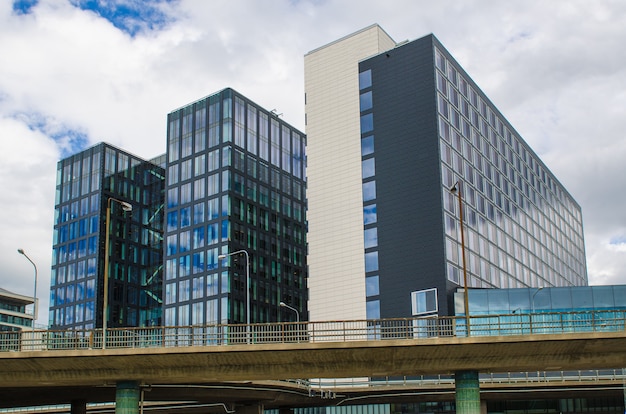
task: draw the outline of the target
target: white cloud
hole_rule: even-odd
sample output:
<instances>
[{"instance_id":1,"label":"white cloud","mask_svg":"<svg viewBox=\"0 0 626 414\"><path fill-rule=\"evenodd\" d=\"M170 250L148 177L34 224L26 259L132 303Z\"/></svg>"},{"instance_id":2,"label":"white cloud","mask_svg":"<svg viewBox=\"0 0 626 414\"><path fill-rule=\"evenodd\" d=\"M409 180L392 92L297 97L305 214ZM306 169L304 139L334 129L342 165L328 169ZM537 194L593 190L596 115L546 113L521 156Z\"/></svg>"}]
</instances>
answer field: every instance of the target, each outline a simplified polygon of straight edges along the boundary
<instances>
[{"instance_id":1,"label":"white cloud","mask_svg":"<svg viewBox=\"0 0 626 414\"><path fill-rule=\"evenodd\" d=\"M626 227L626 192L620 191L625 185L626 127L626 54L620 53L626 33L626 3L616 0L549 2L538 0L507 2L488 0L430 2L409 0L376 1L372 0L224 1L182 0L162 9L173 19L160 30L128 35L94 12L77 9L67 0L40 0L30 14L14 14L10 2L0 2L0 176L2 206L0 256L5 264L0 273L0 286L29 295L28 265L14 250L20 246L33 254L42 275L49 274L56 162L67 147L67 137L80 135L91 144L104 140L146 158L165 152L165 119L169 111L228 86L234 88L259 104L282 112L285 120L304 130L303 55L315 48L377 22L397 41L435 34L537 152L583 207L590 279L591 283L626 283L626 253L609 242ZM41 284L40 297L47 297L47 284ZM32 130L34 120L42 121Z\"/></svg>"}]
</instances>

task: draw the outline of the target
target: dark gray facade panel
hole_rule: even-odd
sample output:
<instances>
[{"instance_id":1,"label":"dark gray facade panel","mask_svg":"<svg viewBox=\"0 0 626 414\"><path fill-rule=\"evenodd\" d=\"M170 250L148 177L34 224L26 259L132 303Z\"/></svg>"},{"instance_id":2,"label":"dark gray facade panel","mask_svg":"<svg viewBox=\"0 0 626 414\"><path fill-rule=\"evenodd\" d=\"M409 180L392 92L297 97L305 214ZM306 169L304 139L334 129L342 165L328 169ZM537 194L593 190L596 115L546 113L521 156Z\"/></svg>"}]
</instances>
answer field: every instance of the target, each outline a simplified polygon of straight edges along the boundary
<instances>
[{"instance_id":1,"label":"dark gray facade panel","mask_svg":"<svg viewBox=\"0 0 626 414\"><path fill-rule=\"evenodd\" d=\"M373 87L374 137L377 194L380 303L380 317L403 317L411 315L410 292L425 289L438 288L439 313L448 314L445 270L439 146L437 136L437 120L432 35L361 62L360 71L371 69Z\"/></svg>"}]
</instances>

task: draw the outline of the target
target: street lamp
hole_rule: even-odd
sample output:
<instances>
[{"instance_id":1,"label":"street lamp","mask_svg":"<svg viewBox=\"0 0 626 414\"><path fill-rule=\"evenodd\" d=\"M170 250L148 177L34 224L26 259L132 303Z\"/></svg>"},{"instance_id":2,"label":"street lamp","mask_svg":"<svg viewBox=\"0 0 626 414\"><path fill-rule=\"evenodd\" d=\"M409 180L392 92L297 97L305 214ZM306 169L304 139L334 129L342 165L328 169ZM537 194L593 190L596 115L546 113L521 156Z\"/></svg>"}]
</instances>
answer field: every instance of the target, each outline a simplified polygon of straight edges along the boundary
<instances>
[{"instance_id":1,"label":"street lamp","mask_svg":"<svg viewBox=\"0 0 626 414\"><path fill-rule=\"evenodd\" d=\"M534 304L535 296L537 293L543 289L543 287L539 287L533 294L531 298L531 313L529 317L530 319L530 332L532 335L533 331L533 316L535 312L535 308Z\"/></svg>"},{"instance_id":2,"label":"street lamp","mask_svg":"<svg viewBox=\"0 0 626 414\"><path fill-rule=\"evenodd\" d=\"M110 228L110 224L111 202L114 201L120 204L124 212L129 212L133 209L132 205L127 202L110 197L107 201L105 228L105 240L104 275L103 311L103 321L102 325L103 329L102 340L103 341L102 348L106 349L106 334L108 318L108 298L109 266L109 258L110 254L109 250Z\"/></svg>"},{"instance_id":3,"label":"street lamp","mask_svg":"<svg viewBox=\"0 0 626 414\"><path fill-rule=\"evenodd\" d=\"M295 312L296 314L297 321L299 324L300 320L300 316L298 311L296 308L292 307L281 301L279 304L280 307L284 307L289 309Z\"/></svg>"},{"instance_id":4,"label":"street lamp","mask_svg":"<svg viewBox=\"0 0 626 414\"><path fill-rule=\"evenodd\" d=\"M461 236L462 260L463 272L464 294L464 309L466 317L467 333L470 337L470 318L469 311L468 292L467 275L466 258L464 236L464 230L463 207L462 197L461 190L460 181L457 181L450 189L450 193L455 193L458 195L459 207L459 213Z\"/></svg>"},{"instance_id":5,"label":"street lamp","mask_svg":"<svg viewBox=\"0 0 626 414\"><path fill-rule=\"evenodd\" d=\"M35 331L35 321L37 318L37 283L38 275L37 268L34 262L28 256L23 249L19 248L17 251L22 255L33 265L34 269L34 281L33 310L33 315L32 330Z\"/></svg>"},{"instance_id":6,"label":"street lamp","mask_svg":"<svg viewBox=\"0 0 626 414\"><path fill-rule=\"evenodd\" d=\"M222 260L230 256L240 254L244 254L246 257L246 325L246 332L247 342L250 343L250 288L250 262L249 253L244 249L226 254L219 254L218 259Z\"/></svg>"},{"instance_id":7,"label":"street lamp","mask_svg":"<svg viewBox=\"0 0 626 414\"><path fill-rule=\"evenodd\" d=\"M531 298L531 313L534 313L535 309L534 304L535 295L541 290L543 289L543 287L539 287L533 294Z\"/></svg>"}]
</instances>

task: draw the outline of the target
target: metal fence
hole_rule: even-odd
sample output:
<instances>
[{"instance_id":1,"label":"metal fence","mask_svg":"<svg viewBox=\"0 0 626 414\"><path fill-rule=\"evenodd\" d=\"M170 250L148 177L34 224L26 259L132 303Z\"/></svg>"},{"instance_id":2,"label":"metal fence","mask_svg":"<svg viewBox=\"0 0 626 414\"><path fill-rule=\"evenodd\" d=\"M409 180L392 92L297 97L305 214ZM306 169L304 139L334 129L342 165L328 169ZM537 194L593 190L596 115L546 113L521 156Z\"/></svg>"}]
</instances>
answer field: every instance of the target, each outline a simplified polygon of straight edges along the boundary
<instances>
[{"instance_id":1,"label":"metal fence","mask_svg":"<svg viewBox=\"0 0 626 414\"><path fill-rule=\"evenodd\" d=\"M626 310L605 310L603 311L490 315L471 316L470 318L441 316L371 320L273 323L247 325L243 324L173 327L120 328L107 329L104 337L101 329L85 330L43 330L12 332L0 332L0 351L66 350L116 348L175 347L314 342L337 342L400 339L425 339L437 337L500 336L518 335L593 332L614 332L626 330Z\"/></svg>"}]
</instances>

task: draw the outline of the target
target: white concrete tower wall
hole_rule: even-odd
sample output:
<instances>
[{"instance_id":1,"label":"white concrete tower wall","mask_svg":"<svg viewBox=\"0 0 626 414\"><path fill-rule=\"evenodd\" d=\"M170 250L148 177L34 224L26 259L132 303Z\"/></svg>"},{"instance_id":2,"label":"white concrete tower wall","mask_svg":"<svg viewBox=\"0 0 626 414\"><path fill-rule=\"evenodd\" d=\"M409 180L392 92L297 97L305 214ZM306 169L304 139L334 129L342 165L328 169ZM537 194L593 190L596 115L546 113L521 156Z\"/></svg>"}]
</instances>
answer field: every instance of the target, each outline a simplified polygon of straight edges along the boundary
<instances>
[{"instance_id":1,"label":"white concrete tower wall","mask_svg":"<svg viewBox=\"0 0 626 414\"><path fill-rule=\"evenodd\" d=\"M308 307L310 320L352 319L365 319L366 315L361 163L358 70L358 61L396 47L394 40L377 25L373 25L305 54L305 96L306 102L308 230L309 303Z\"/></svg>"}]
</instances>

